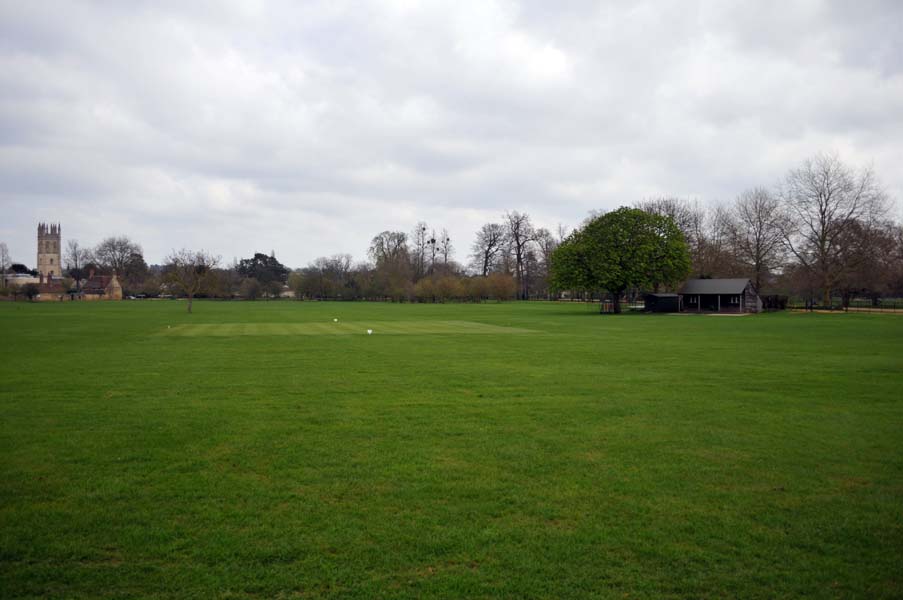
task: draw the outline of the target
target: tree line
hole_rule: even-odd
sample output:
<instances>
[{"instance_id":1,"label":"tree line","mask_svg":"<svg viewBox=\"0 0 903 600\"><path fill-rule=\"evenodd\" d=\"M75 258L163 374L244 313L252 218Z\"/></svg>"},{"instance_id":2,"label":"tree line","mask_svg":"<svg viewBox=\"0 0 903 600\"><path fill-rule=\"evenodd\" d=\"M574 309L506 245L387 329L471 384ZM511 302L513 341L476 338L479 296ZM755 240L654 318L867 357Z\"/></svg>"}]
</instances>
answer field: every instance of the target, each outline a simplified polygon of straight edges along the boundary
<instances>
[{"instance_id":1,"label":"tree line","mask_svg":"<svg viewBox=\"0 0 903 600\"><path fill-rule=\"evenodd\" d=\"M852 169L835 154L818 154L792 169L772 187L756 187L743 192L729 204L703 209L696 203L670 198L647 200L636 205L644 211L670 217L684 235L691 261L690 274L696 277L749 277L760 292L783 293L827 305L838 297L845 305L855 296L866 296L876 302L883 297L903 297L903 226L892 219L893 203L879 183L872 168Z\"/></svg>"},{"instance_id":2,"label":"tree line","mask_svg":"<svg viewBox=\"0 0 903 600\"><path fill-rule=\"evenodd\" d=\"M348 254L319 257L304 267L292 269L279 262L274 253L258 253L227 265L205 251L174 250L161 265L146 265L140 245L125 236L110 237L93 247L82 247L76 239L67 241L64 259L72 288L77 289L90 273L109 274L115 270L127 295L146 296L173 295L255 299L289 296L302 299L423 301L427 302L557 298L563 292L579 295L611 294L615 303L632 291L674 289L685 277L749 277L761 292L782 293L829 304L838 296L845 303L854 296L903 297L903 228L890 217L891 203L871 169L853 169L834 154L818 154L792 169L774 185L749 188L727 204L706 207L693 200L674 197L646 198L618 211L593 213L571 232L561 225L555 232L534 225L529 214L509 210L477 230L462 261L456 260L456 247L446 229L419 222L410 230L386 230L371 238L366 260L356 261ZM1 270L28 271L24 265L11 263L5 244L0 243Z\"/></svg>"}]
</instances>

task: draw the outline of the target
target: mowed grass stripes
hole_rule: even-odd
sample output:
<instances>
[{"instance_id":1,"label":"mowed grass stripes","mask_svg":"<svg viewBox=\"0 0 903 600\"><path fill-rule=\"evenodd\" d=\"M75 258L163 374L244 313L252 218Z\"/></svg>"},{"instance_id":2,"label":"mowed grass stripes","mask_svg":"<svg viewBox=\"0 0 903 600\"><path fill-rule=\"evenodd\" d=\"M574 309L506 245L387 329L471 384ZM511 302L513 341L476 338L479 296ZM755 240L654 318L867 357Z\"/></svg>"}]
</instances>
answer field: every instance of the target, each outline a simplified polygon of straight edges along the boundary
<instances>
[{"instance_id":1,"label":"mowed grass stripes","mask_svg":"<svg viewBox=\"0 0 903 600\"><path fill-rule=\"evenodd\" d=\"M350 302L195 302L192 315L182 301L0 303L0 598L173 599L639 598L643 599L903 598L903 317L887 315L764 314L741 318L598 315L598 306L569 303L414 304Z\"/></svg>"},{"instance_id":2,"label":"mowed grass stripes","mask_svg":"<svg viewBox=\"0 0 903 600\"><path fill-rule=\"evenodd\" d=\"M301 335L367 335L368 329L375 335L422 335L445 334L488 334L503 335L532 333L529 329L501 326L475 322L451 320L445 321L375 321L369 322L359 321L280 323L218 323L184 324L166 328L161 334L170 336L187 337L284 336Z\"/></svg>"}]
</instances>

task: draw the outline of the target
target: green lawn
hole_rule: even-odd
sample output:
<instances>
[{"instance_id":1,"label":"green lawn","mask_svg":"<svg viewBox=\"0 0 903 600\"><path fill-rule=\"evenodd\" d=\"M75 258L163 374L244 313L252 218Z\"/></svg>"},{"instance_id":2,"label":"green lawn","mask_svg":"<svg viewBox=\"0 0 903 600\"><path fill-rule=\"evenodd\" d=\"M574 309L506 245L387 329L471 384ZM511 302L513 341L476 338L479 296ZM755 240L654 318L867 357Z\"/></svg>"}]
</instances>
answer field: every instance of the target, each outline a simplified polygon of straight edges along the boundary
<instances>
[{"instance_id":1,"label":"green lawn","mask_svg":"<svg viewBox=\"0 0 903 600\"><path fill-rule=\"evenodd\" d=\"M748 317L597 315L587 306L568 304L401 305L352 303L196 303L193 316L177 301L51 304L0 303L0 478L0 597L109 598L505 597L516 598L618 597L645 598L902 597L903 593L903 315L772 314Z\"/></svg>"}]
</instances>

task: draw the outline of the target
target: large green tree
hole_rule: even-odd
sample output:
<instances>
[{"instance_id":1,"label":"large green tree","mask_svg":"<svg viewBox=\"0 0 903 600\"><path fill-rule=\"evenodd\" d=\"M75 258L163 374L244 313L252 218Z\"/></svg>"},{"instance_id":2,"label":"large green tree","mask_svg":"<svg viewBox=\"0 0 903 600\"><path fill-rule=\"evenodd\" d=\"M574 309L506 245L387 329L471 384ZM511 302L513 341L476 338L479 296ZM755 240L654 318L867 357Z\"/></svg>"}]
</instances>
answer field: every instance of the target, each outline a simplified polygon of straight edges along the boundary
<instances>
[{"instance_id":1,"label":"large green tree","mask_svg":"<svg viewBox=\"0 0 903 600\"><path fill-rule=\"evenodd\" d=\"M252 258L239 260L236 270L242 277L257 279L262 286L266 286L273 282L285 283L291 270L279 262L273 253L269 256L262 253L255 253Z\"/></svg>"},{"instance_id":2,"label":"large green tree","mask_svg":"<svg viewBox=\"0 0 903 600\"><path fill-rule=\"evenodd\" d=\"M634 288L655 288L661 285L677 284L690 273L690 256L683 234L670 217L648 213L640 209L621 208L596 217L566 239L552 254L552 282L559 289L603 290L611 294L615 313L621 313L620 299L626 290Z\"/></svg>"}]
</instances>

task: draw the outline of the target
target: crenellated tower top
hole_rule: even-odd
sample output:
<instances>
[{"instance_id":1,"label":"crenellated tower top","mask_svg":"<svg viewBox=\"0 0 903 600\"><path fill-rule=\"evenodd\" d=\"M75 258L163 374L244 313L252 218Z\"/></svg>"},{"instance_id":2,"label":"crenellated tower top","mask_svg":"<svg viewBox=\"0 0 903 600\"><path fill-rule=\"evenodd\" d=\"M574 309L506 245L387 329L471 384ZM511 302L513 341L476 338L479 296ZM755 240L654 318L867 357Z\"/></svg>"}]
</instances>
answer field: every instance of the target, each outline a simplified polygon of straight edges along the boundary
<instances>
[{"instance_id":1,"label":"crenellated tower top","mask_svg":"<svg viewBox=\"0 0 903 600\"><path fill-rule=\"evenodd\" d=\"M38 226L38 237L49 236L54 236L59 237L61 234L61 226L58 222L57 224L39 223Z\"/></svg>"}]
</instances>

